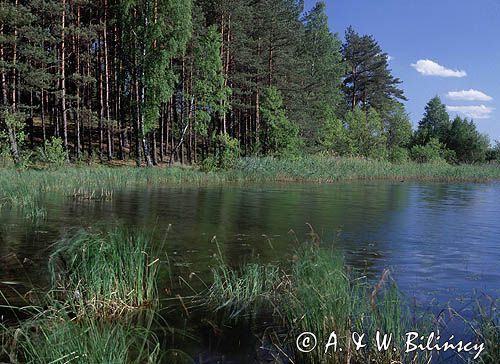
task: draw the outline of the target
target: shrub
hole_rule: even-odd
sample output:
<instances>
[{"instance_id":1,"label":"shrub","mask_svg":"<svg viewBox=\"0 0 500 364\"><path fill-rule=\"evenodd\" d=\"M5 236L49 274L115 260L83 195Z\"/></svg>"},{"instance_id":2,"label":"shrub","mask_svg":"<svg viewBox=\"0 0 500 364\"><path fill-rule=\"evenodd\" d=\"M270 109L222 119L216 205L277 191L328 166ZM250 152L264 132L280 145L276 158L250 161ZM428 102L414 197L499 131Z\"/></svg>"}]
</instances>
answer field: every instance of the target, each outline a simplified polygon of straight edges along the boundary
<instances>
[{"instance_id":1,"label":"shrub","mask_svg":"<svg viewBox=\"0 0 500 364\"><path fill-rule=\"evenodd\" d=\"M297 124L287 118L283 104L283 100L280 91L275 87L270 87L265 90L261 107L262 119L262 126L260 138L263 153L271 156L288 158L292 157L296 157L299 153L301 142L299 135L299 129Z\"/></svg>"},{"instance_id":2,"label":"shrub","mask_svg":"<svg viewBox=\"0 0 500 364\"><path fill-rule=\"evenodd\" d=\"M67 156L64 148L62 139L57 137L53 137L49 140L45 141L44 148L39 148L38 152L40 161L49 165L59 167L64 165Z\"/></svg>"},{"instance_id":3,"label":"shrub","mask_svg":"<svg viewBox=\"0 0 500 364\"><path fill-rule=\"evenodd\" d=\"M203 163L203 169L209 171L220 169L229 169L233 167L235 163L241 155L240 147L238 139L230 137L227 133L224 134L220 134L216 136L213 141L214 153L213 155L205 159Z\"/></svg>"},{"instance_id":4,"label":"shrub","mask_svg":"<svg viewBox=\"0 0 500 364\"><path fill-rule=\"evenodd\" d=\"M396 163L403 163L408 161L410 156L409 157L409 153L408 149L400 147L395 147L397 148L390 149L388 152L388 157L391 162Z\"/></svg>"},{"instance_id":5,"label":"shrub","mask_svg":"<svg viewBox=\"0 0 500 364\"><path fill-rule=\"evenodd\" d=\"M444 145L436 138L431 138L429 142L425 145L417 145L412 147L410 152L412 160L413 160L419 163L437 163L449 161L453 161L454 159L453 151L446 149Z\"/></svg>"}]
</instances>

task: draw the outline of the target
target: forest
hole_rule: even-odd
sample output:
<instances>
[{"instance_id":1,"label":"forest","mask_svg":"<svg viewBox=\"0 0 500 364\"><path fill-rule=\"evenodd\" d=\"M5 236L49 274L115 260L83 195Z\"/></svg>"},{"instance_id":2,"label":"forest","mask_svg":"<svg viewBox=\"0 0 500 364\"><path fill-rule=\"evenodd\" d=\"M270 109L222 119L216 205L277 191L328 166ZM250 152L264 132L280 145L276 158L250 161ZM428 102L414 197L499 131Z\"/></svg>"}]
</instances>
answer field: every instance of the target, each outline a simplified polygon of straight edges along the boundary
<instances>
[{"instance_id":1,"label":"forest","mask_svg":"<svg viewBox=\"0 0 500 364\"><path fill-rule=\"evenodd\" d=\"M29 165L36 163L84 163L134 160L138 166L168 163L204 165L207 169L224 168L241 156L267 156L293 159L305 154L367 158L401 163L412 160L418 162L479 163L500 159L500 146L492 147L487 136L479 133L473 120L457 117L452 121L438 96L426 104L424 116L415 131L405 108L402 81L391 73L388 56L373 36L360 34L350 26L343 37L329 28L325 2L320 1L307 13L301 0L7 0L2 0L0 12L0 67L1 79L0 158L3 164Z\"/></svg>"}]
</instances>

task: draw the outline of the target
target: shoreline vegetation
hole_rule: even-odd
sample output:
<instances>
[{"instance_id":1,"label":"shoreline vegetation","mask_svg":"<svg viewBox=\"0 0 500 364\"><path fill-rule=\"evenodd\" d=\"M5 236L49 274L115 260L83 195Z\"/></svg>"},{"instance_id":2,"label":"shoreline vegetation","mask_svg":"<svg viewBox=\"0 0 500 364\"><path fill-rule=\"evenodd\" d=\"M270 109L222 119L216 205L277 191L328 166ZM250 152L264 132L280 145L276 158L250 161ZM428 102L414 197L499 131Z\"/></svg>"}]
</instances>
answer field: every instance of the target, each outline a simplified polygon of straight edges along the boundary
<instances>
[{"instance_id":1,"label":"shoreline vegetation","mask_svg":"<svg viewBox=\"0 0 500 364\"><path fill-rule=\"evenodd\" d=\"M405 352L404 335L408 332L431 333L445 328L444 320L425 312L402 295L386 270L378 281L373 282L347 265L340 252L323 246L317 235L312 232L310 241L303 243L296 242L295 249L279 263L265 264L254 262L230 268L216 240L212 268L213 276L204 288L191 297L182 297L175 292L180 288L171 281L172 287L165 288L182 303L177 310L169 312L201 331L190 335L215 335L213 339L222 342L243 331L255 341L255 350L267 353L261 362L273 357L273 362L312 363L385 363L397 361L403 363L426 363L436 354L429 352ZM182 331L171 329L168 316L162 316L158 290L159 264L167 265L169 275L173 275L168 257L162 260L154 257L151 246L155 242L144 233L117 229L111 232L81 231L56 243L49 263L52 273L52 287L48 293L37 292L37 301L25 307L2 307L25 317L0 325L0 360L9 360L14 363L47 363L70 362L91 364L105 361L111 363L193 363L194 359L177 347ZM466 322L472 329L475 343L484 343L485 347L477 363L497 363L500 356L498 345L500 330L498 312L492 306L478 311L474 321ZM325 341L333 330L337 332L340 351L325 353L321 347L306 355L297 348L295 339L301 332L310 331ZM393 350L379 351L375 342L376 330L394 334ZM353 332L366 333L369 339L365 348L356 351L350 337ZM210 322L210 328L204 331L202 322ZM134 276L138 279L132 285L129 278ZM69 252L74 260L66 261ZM126 265L128 274L122 274Z\"/></svg>"},{"instance_id":2,"label":"shoreline vegetation","mask_svg":"<svg viewBox=\"0 0 500 364\"><path fill-rule=\"evenodd\" d=\"M500 161L500 144L482 132L471 118L450 114L438 95L428 101L420 121L412 120L405 107L406 98L403 82L390 68L390 58L372 34L359 34L355 28L330 29L326 1L318 1L308 10L301 1L156 0L153 6L132 0L83 1L76 6L65 0L44 0L41 7L38 0L5 2L0 10L0 71L2 100L0 106L0 163L27 167L41 163L63 165L93 162L126 162L150 166L162 164L201 165L208 169L224 168L240 157L296 158L316 154L363 158L396 162L471 164ZM337 178L327 175L319 178Z\"/></svg>"},{"instance_id":3,"label":"shoreline vegetation","mask_svg":"<svg viewBox=\"0 0 500 364\"><path fill-rule=\"evenodd\" d=\"M137 168L129 166L116 166L106 165L63 167L48 169L13 169L9 168L0 170L0 208L21 208L29 217L43 217L46 212L43 201L49 194L57 194L77 200L112 200L114 192L121 189L138 187L190 185L195 186L225 185L233 183L271 183L276 182L299 183L331 183L343 181L373 180L451 182L488 182L500 180L500 167L495 164L473 165L460 165L456 166L444 163L436 163L420 164L409 162L399 164L383 161L354 158L332 158L311 156L295 159L257 158L238 158L229 168L209 171L195 167Z\"/></svg>"}]
</instances>

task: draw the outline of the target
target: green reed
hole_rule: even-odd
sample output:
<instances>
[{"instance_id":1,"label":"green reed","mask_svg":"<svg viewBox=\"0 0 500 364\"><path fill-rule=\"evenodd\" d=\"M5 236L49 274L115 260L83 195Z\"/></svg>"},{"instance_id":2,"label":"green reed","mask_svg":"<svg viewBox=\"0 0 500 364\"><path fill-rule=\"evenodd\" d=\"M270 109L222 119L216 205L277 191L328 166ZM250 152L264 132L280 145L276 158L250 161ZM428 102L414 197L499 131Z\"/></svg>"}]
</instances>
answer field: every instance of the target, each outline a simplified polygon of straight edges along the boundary
<instances>
[{"instance_id":1,"label":"green reed","mask_svg":"<svg viewBox=\"0 0 500 364\"><path fill-rule=\"evenodd\" d=\"M127 363L158 363L160 353L158 340L151 329L151 319L143 326L124 321L112 322L99 319L90 315L79 319L71 318L71 312L75 307L67 304L62 306L60 301L51 301L49 307L30 318L12 326L0 326L0 334L2 345L0 356L13 363L37 364L42 363L76 363L83 364L106 363L120 364Z\"/></svg>"},{"instance_id":2,"label":"green reed","mask_svg":"<svg viewBox=\"0 0 500 364\"><path fill-rule=\"evenodd\" d=\"M500 300L493 300L489 299L489 304L481 303L477 303L476 309L474 314L474 318L468 323L470 325L475 336L476 342L484 344L485 348L483 353L476 362L482 364L489 364L500 363Z\"/></svg>"},{"instance_id":3,"label":"green reed","mask_svg":"<svg viewBox=\"0 0 500 364\"><path fill-rule=\"evenodd\" d=\"M145 307L156 306L158 302L157 283L160 260L153 257L151 248L152 240L150 236L140 232L129 232L124 229L118 229L108 232L96 232L82 231L62 240L57 243L55 252L51 255L50 264L51 275L54 288L67 299L75 300L79 308L77 315L85 315L90 311L100 316L107 317L120 316L131 311Z\"/></svg>"},{"instance_id":4,"label":"green reed","mask_svg":"<svg viewBox=\"0 0 500 364\"><path fill-rule=\"evenodd\" d=\"M114 193L119 189L157 186L189 184L195 186L234 183L269 182L305 182L328 183L343 180L413 180L455 182L483 182L500 179L500 168L497 164L485 165L466 165L456 166L445 164L421 164L411 163L395 164L385 161L381 161L351 158L329 158L313 156L308 156L294 160L283 160L272 158L243 158L237 161L231 170L206 173L195 167L148 168L92 166L69 166L54 170L21 170L10 168L0 169L0 207L19 207L25 211L27 216L40 215L47 198L53 195L79 199L112 199Z\"/></svg>"},{"instance_id":5,"label":"green reed","mask_svg":"<svg viewBox=\"0 0 500 364\"><path fill-rule=\"evenodd\" d=\"M314 244L305 244L296 250L288 266L249 264L235 270L222 263L214 271L214 282L204 298L210 312L222 313L219 317L235 322L241 317L247 317L250 312L254 317L260 314L272 315L278 330L270 335L279 351L292 353L295 362L306 363L363 363L367 362L380 363L399 361L406 363L423 363L429 360L428 355L411 356L404 353L403 336L408 331L430 332L433 320L424 314L418 317L389 277L388 270L374 287L364 276L351 270L337 251L324 249ZM295 340L302 332L313 332L325 345L332 332L337 333L338 345L343 351L325 353L325 346L319 346L312 352L303 355L296 347ZM389 351L379 351L375 342L377 330L383 334L392 334L393 342ZM354 332L365 334L368 339L365 349L355 350L351 337Z\"/></svg>"}]
</instances>

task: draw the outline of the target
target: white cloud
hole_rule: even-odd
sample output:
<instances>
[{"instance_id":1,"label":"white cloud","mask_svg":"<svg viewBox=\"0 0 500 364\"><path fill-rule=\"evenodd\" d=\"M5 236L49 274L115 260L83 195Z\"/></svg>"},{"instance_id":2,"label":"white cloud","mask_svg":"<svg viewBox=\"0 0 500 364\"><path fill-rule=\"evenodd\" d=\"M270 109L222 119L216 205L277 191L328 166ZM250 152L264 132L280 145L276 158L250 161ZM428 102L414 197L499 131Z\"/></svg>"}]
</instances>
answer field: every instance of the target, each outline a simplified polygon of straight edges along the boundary
<instances>
[{"instance_id":1,"label":"white cloud","mask_svg":"<svg viewBox=\"0 0 500 364\"><path fill-rule=\"evenodd\" d=\"M453 77L457 77L459 78L464 77L468 74L462 70L455 70L449 69L429 59L420 60L415 63L410 65L415 68L418 72L425 76Z\"/></svg>"},{"instance_id":2,"label":"white cloud","mask_svg":"<svg viewBox=\"0 0 500 364\"><path fill-rule=\"evenodd\" d=\"M473 101L492 101L493 99L492 97L480 91L472 89L469 90L455 91L448 92L447 97L452 100Z\"/></svg>"},{"instance_id":3,"label":"white cloud","mask_svg":"<svg viewBox=\"0 0 500 364\"><path fill-rule=\"evenodd\" d=\"M492 113L495 109L490 107L486 107L484 104L479 106L447 106L447 110L450 112L455 112L463 115L470 118L477 119L489 119Z\"/></svg>"},{"instance_id":4,"label":"white cloud","mask_svg":"<svg viewBox=\"0 0 500 364\"><path fill-rule=\"evenodd\" d=\"M394 57L390 55L388 55L387 58L388 61L390 61L394 60Z\"/></svg>"}]
</instances>

